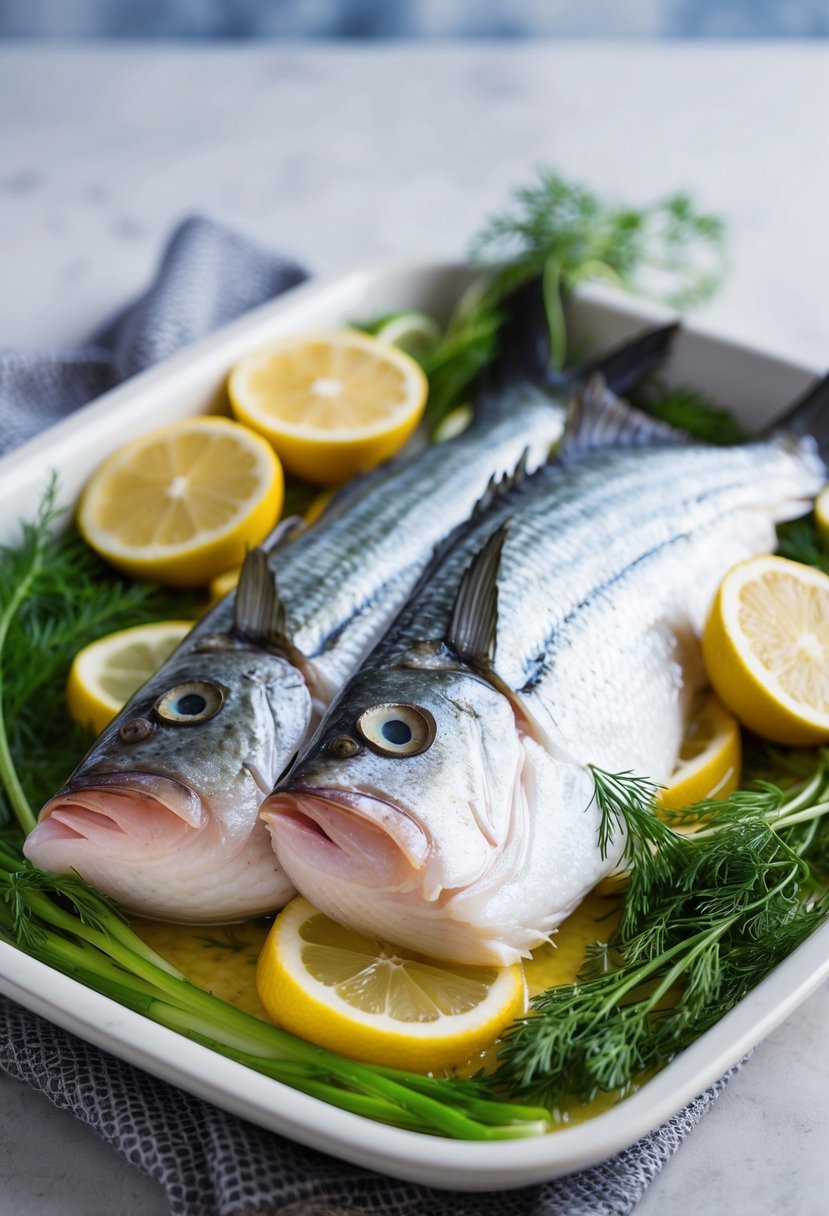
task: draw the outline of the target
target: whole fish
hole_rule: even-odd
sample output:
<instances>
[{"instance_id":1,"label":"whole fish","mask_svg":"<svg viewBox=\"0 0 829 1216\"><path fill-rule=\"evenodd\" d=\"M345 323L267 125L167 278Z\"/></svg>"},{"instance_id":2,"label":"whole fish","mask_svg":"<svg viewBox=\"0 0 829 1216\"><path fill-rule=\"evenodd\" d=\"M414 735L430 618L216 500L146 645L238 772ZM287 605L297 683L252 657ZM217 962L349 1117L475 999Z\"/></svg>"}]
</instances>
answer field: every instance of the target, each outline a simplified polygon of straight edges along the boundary
<instances>
[{"instance_id":1,"label":"whole fish","mask_svg":"<svg viewBox=\"0 0 829 1216\"><path fill-rule=\"evenodd\" d=\"M169 920L213 922L243 918L279 908L294 890L278 863L258 813L263 799L316 724L319 713L373 645L403 603L438 542L469 513L491 479L514 467L524 450L530 468L545 461L563 426L565 395L538 384L540 308L535 287L514 310L512 325L525 322L520 341L507 344L502 382L485 394L473 425L458 438L381 469L343 493L343 498L314 528L275 552L269 562L278 573L279 595L262 553L249 555L237 589L197 625L172 656L108 726L61 790L47 803L25 845L26 857L46 870L76 872L132 912ZM613 353L607 364L618 381L630 383L664 357L673 334L669 327Z\"/></svg>"},{"instance_id":2,"label":"whole fish","mask_svg":"<svg viewBox=\"0 0 829 1216\"><path fill-rule=\"evenodd\" d=\"M631 410L595 382L573 410L557 461L516 486L460 534L423 581L371 657L345 686L306 752L262 808L280 862L302 894L330 916L363 932L433 956L470 964L510 964L544 941L621 855L622 834L602 856L591 764L610 772L634 771L663 784L675 767L693 698L704 682L698 636L719 581L734 562L775 547L774 522L800 515L827 477L823 454L829 451L829 377L791 416L787 432L736 448L704 447ZM821 435L820 453L805 429Z\"/></svg>"}]
</instances>

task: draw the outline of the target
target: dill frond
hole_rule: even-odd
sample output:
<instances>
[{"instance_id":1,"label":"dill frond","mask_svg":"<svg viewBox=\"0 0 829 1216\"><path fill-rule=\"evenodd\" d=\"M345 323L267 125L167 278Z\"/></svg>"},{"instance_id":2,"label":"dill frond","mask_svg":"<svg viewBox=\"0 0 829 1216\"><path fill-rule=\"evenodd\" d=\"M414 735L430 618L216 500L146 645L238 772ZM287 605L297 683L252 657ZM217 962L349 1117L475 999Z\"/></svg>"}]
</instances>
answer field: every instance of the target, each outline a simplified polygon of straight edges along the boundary
<instances>
[{"instance_id":1,"label":"dill frond","mask_svg":"<svg viewBox=\"0 0 829 1216\"><path fill-rule=\"evenodd\" d=\"M600 1092L624 1091L643 1074L663 1064L720 1019L813 931L829 914L825 882L829 852L829 769L825 753L818 756L806 778L785 789L763 781L754 790L740 790L721 802L704 802L688 810L686 818L701 825L692 835L681 834L657 818L655 804L647 805L649 784L625 774L610 775L592 768L602 817L601 836L611 845L621 829L626 833L624 858L630 866L620 921L609 942L594 945L580 982L551 988L533 999L531 1014L515 1023L504 1038L496 1072L487 1079L492 1090L557 1107L571 1100L589 1100Z\"/></svg>"}]
</instances>

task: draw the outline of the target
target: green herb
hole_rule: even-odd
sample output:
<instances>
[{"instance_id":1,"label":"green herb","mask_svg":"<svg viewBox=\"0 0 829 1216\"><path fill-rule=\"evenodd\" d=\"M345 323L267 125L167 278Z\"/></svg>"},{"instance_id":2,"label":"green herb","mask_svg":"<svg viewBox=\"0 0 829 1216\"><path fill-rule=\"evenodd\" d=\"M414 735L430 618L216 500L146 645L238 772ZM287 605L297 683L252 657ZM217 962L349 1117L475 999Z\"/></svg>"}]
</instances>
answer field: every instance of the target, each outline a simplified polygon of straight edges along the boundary
<instances>
[{"instance_id":1,"label":"green herb","mask_svg":"<svg viewBox=\"0 0 829 1216\"><path fill-rule=\"evenodd\" d=\"M34 522L24 526L21 548L0 547L0 815L5 822L13 810L25 828L33 826L27 804L39 805L63 782L91 741L88 733L69 719L64 698L65 681L72 658L84 645L112 631L149 621L192 615L194 608L192 596L164 591L153 584L125 582L99 559L73 529L56 537L53 530L61 514L56 508L56 486L53 478Z\"/></svg>"},{"instance_id":2,"label":"green herb","mask_svg":"<svg viewBox=\"0 0 829 1216\"><path fill-rule=\"evenodd\" d=\"M460 1139L489 1140L518 1138L542 1133L547 1128L547 1111L484 1098L478 1085L413 1075L398 1070L360 1064L308 1043L247 1014L192 985L130 930L109 902L79 879L46 874L29 867L15 850L0 847L0 936L47 964L145 1016L255 1070L340 1107L383 1122Z\"/></svg>"},{"instance_id":3,"label":"green herb","mask_svg":"<svg viewBox=\"0 0 829 1216\"><path fill-rule=\"evenodd\" d=\"M698 390L687 386L670 386L658 378L651 378L630 396L632 403L652 416L688 433L699 440L718 445L736 444L745 441L748 435L731 412L706 396Z\"/></svg>"},{"instance_id":4,"label":"green herb","mask_svg":"<svg viewBox=\"0 0 829 1216\"><path fill-rule=\"evenodd\" d=\"M494 266L502 295L520 283L540 274L543 279L554 368L564 368L567 356L566 327L563 302L579 285L589 280L604 280L618 287L664 300L680 309L687 309L708 300L720 282L724 227L718 218L697 211L687 194L678 194L641 209L611 205L587 188L571 183L553 170L542 170L535 184L516 190L511 208L492 218L472 244L472 260Z\"/></svg>"},{"instance_id":5,"label":"green herb","mask_svg":"<svg viewBox=\"0 0 829 1216\"><path fill-rule=\"evenodd\" d=\"M578 983L553 987L532 1000L533 1015L520 1020L505 1038L496 1072L487 1080L492 1090L553 1107L574 1098L586 1101L599 1092L625 1091L645 1072L664 1063L719 1020L817 927L829 911L824 875L829 851L829 762L821 754L808 777L785 789L764 782L754 791L739 791L724 801L699 804L676 817L677 822L694 821L704 825L690 835L681 835L655 815L652 786L627 775L593 771L605 848L623 827L627 834L623 862L631 864L619 926L606 943L598 943L589 954L589 967Z\"/></svg>"},{"instance_id":6,"label":"green herb","mask_svg":"<svg viewBox=\"0 0 829 1216\"><path fill-rule=\"evenodd\" d=\"M778 525L777 531L778 543L778 554L791 560L816 567L829 575L829 544L816 525L814 515Z\"/></svg>"},{"instance_id":7,"label":"green herb","mask_svg":"<svg viewBox=\"0 0 829 1216\"><path fill-rule=\"evenodd\" d=\"M231 954L239 954L248 949L248 943L237 937L231 929L223 929L222 936L210 935L196 935L195 939L201 942L207 948L226 950Z\"/></svg>"},{"instance_id":8,"label":"green herb","mask_svg":"<svg viewBox=\"0 0 829 1216\"><path fill-rule=\"evenodd\" d=\"M294 515L304 515L314 500L321 492L320 487L311 485L291 476L287 476L285 480L285 488L282 518L287 518Z\"/></svg>"},{"instance_id":9,"label":"green herb","mask_svg":"<svg viewBox=\"0 0 829 1216\"><path fill-rule=\"evenodd\" d=\"M723 226L718 218L698 212L687 195L680 194L640 209L616 206L551 170L541 170L535 183L515 192L512 208L492 218L472 244L469 257L485 271L463 294L438 342L415 352L430 381L426 418L435 426L453 409L466 401L479 374L496 358L506 300L520 285L538 276L542 281L553 371L561 371L575 356L568 344L566 302L575 289L588 280L603 280L621 288L661 299L684 311L711 297L719 282L722 268ZM361 326L371 332L381 331L394 317L387 316Z\"/></svg>"}]
</instances>

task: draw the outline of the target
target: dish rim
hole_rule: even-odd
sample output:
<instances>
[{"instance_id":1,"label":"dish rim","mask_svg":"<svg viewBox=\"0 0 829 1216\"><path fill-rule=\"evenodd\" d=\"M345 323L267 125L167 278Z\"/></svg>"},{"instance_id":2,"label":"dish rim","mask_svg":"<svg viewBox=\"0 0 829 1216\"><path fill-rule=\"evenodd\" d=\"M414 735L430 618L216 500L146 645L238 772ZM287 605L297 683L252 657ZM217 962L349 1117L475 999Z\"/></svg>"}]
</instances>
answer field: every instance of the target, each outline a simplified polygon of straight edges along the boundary
<instances>
[{"instance_id":1,"label":"dish rim","mask_svg":"<svg viewBox=\"0 0 829 1216\"><path fill-rule=\"evenodd\" d=\"M225 1109L307 1145L393 1176L434 1186L475 1191L523 1186L541 1182L612 1156L664 1122L718 1078L807 998L829 975L829 923L820 928L720 1021L623 1102L595 1116L540 1137L498 1142L463 1142L371 1123L371 1137L366 1137L366 1120L285 1086L147 1019L5 943L0 943L0 991L69 1031L151 1073ZM161 389L170 396L190 380L217 376L243 353L267 342L271 326L281 333L303 328L290 322L323 306L353 310L355 301L401 281L414 280L438 294L461 287L472 271L461 263L407 262L368 268L302 284L91 402L0 460L0 527L8 522L8 507L42 475L50 454L85 451L83 440L95 438L94 448L125 437L124 418L133 434L148 427L135 419L137 403ZM702 326L683 326L687 344L712 347L712 356L752 363L798 388L814 375L814 369L725 338ZM610 328L662 322L673 315L667 310L599 288L581 293L578 307L601 314ZM280 319L288 321L288 329L279 330Z\"/></svg>"}]
</instances>

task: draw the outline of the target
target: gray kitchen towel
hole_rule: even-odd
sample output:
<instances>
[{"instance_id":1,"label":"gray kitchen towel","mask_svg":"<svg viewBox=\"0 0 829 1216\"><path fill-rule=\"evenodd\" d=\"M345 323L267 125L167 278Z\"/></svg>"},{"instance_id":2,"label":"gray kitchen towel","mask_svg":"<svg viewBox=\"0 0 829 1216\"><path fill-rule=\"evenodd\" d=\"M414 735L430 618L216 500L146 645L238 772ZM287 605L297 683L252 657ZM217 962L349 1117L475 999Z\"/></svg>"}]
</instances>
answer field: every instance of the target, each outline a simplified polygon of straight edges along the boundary
<instances>
[{"instance_id":1,"label":"gray kitchen towel","mask_svg":"<svg viewBox=\"0 0 829 1216\"><path fill-rule=\"evenodd\" d=\"M359 1216L625 1216L723 1089L730 1073L657 1130L601 1164L544 1184L512 1191L466 1194L444 1191L399 1181L350 1165L267 1132L164 1083L82 1041L0 997L0 1068L44 1093L58 1108L70 1111L164 1187L173 1216Z\"/></svg>"},{"instance_id":2,"label":"gray kitchen towel","mask_svg":"<svg viewBox=\"0 0 829 1216\"><path fill-rule=\"evenodd\" d=\"M173 1216L335 1216L379 1213L390 1216L622 1216L632 1210L646 1187L721 1091L725 1078L663 1126L607 1162L550 1183L507 1193L461 1195L399 1182L338 1161L264 1131L184 1093L107 1054L0 997L0 1066L88 1124L108 1143L165 1186ZM11 448L111 386L305 278L300 266L266 251L209 219L194 217L179 225L165 251L156 277L147 292L95 336L88 346L75 352L0 352L0 452Z\"/></svg>"},{"instance_id":3,"label":"gray kitchen towel","mask_svg":"<svg viewBox=\"0 0 829 1216\"><path fill-rule=\"evenodd\" d=\"M297 262L278 256L210 218L194 215L178 225L164 250L156 276L145 293L77 350L0 350L0 456L115 385L307 278L306 272Z\"/></svg>"}]
</instances>

